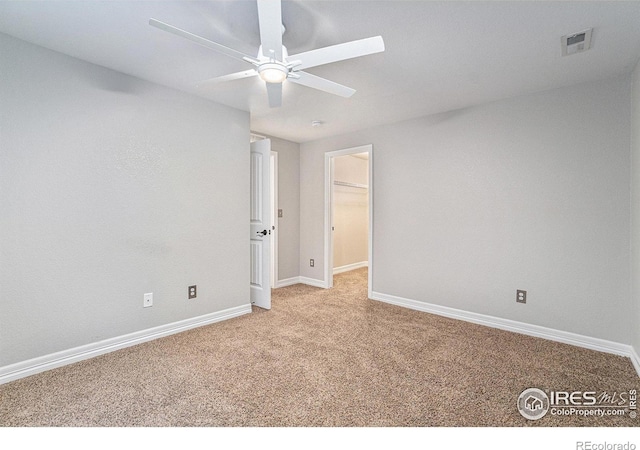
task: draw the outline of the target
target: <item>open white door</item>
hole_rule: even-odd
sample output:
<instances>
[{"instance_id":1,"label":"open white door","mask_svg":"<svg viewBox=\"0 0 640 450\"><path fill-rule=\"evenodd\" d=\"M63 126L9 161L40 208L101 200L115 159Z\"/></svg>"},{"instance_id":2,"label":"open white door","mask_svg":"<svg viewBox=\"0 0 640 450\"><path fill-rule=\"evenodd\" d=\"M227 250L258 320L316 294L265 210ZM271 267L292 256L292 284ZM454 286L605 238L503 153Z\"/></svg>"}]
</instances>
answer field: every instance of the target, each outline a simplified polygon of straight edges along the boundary
<instances>
[{"instance_id":1,"label":"open white door","mask_svg":"<svg viewBox=\"0 0 640 450\"><path fill-rule=\"evenodd\" d=\"M270 191L270 140L266 139L251 143L251 172L250 187L251 191L250 202L250 257L251 261L250 298L253 305L266 309L271 309L270 263L271 257L271 246L270 242L271 226Z\"/></svg>"}]
</instances>

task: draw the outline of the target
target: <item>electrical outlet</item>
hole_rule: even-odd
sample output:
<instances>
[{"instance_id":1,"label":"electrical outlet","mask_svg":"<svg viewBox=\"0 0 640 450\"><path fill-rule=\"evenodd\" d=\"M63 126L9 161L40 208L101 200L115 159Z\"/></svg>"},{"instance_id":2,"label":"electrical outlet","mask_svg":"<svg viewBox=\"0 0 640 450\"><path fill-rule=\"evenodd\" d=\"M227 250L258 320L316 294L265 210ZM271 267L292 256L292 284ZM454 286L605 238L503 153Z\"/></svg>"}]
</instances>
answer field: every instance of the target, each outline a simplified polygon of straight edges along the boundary
<instances>
[{"instance_id":1,"label":"electrical outlet","mask_svg":"<svg viewBox=\"0 0 640 450\"><path fill-rule=\"evenodd\" d=\"M517 290L516 301L516 302L521 303L526 303L526 298L527 292L524 290Z\"/></svg>"},{"instance_id":2,"label":"electrical outlet","mask_svg":"<svg viewBox=\"0 0 640 450\"><path fill-rule=\"evenodd\" d=\"M144 294L143 303L143 307L145 308L153 306L153 293L146 293Z\"/></svg>"},{"instance_id":3,"label":"electrical outlet","mask_svg":"<svg viewBox=\"0 0 640 450\"><path fill-rule=\"evenodd\" d=\"M310 267L314 267L315 261L314 263L314 259L310 259Z\"/></svg>"},{"instance_id":4,"label":"electrical outlet","mask_svg":"<svg viewBox=\"0 0 640 450\"><path fill-rule=\"evenodd\" d=\"M188 287L188 298L191 299L196 298L197 296L197 286L195 285L193 285Z\"/></svg>"}]
</instances>

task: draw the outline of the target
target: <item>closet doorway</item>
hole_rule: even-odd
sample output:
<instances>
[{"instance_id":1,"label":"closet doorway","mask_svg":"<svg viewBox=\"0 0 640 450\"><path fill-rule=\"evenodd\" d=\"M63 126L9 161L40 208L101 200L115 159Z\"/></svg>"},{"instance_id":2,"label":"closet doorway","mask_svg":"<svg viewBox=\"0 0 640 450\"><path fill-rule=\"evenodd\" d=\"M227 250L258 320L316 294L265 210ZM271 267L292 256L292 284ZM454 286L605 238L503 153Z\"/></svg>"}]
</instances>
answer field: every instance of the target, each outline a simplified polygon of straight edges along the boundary
<instances>
[{"instance_id":1,"label":"closet doorway","mask_svg":"<svg viewBox=\"0 0 640 450\"><path fill-rule=\"evenodd\" d=\"M325 153L325 271L326 288L333 288L333 275L363 267L368 267L368 289L370 297L372 290L372 266L373 206L372 185L373 171L372 144Z\"/></svg>"}]
</instances>

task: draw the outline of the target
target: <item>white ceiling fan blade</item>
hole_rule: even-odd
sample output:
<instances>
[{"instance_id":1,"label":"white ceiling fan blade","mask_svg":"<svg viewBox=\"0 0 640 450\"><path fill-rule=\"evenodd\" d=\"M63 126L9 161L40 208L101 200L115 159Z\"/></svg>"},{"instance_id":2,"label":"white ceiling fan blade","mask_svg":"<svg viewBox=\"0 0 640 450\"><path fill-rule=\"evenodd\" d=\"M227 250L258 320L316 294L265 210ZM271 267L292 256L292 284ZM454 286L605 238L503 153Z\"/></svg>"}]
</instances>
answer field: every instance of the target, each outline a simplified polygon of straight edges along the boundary
<instances>
[{"instance_id":1,"label":"white ceiling fan blade","mask_svg":"<svg viewBox=\"0 0 640 450\"><path fill-rule=\"evenodd\" d=\"M356 91L356 90L317 76L304 72L293 72L300 77L298 78L289 77L288 81L336 95L347 98L351 97Z\"/></svg>"},{"instance_id":2,"label":"white ceiling fan blade","mask_svg":"<svg viewBox=\"0 0 640 450\"><path fill-rule=\"evenodd\" d=\"M368 38L349 42L326 47L297 54L288 57L289 61L299 60L303 63L295 68L302 70L308 68L344 60L381 52L385 50L384 42L381 36Z\"/></svg>"},{"instance_id":3,"label":"white ceiling fan blade","mask_svg":"<svg viewBox=\"0 0 640 450\"><path fill-rule=\"evenodd\" d=\"M196 87L203 88L216 85L220 83L246 78L259 75L256 70L251 69L227 75L204 80L198 83Z\"/></svg>"},{"instance_id":4,"label":"white ceiling fan blade","mask_svg":"<svg viewBox=\"0 0 640 450\"><path fill-rule=\"evenodd\" d=\"M148 21L150 25L178 36L183 37L203 46L210 48L233 58L245 61L249 58L249 60L254 60L255 58L222 45L173 26L152 18Z\"/></svg>"},{"instance_id":5,"label":"white ceiling fan blade","mask_svg":"<svg viewBox=\"0 0 640 450\"><path fill-rule=\"evenodd\" d=\"M278 61L282 61L282 29L281 4L281 0L258 0L257 2L261 43L263 55L267 57L273 57Z\"/></svg>"},{"instance_id":6,"label":"white ceiling fan blade","mask_svg":"<svg viewBox=\"0 0 640 450\"><path fill-rule=\"evenodd\" d=\"M269 105L271 108L280 107L282 104L282 83L271 83L265 82L267 89Z\"/></svg>"}]
</instances>

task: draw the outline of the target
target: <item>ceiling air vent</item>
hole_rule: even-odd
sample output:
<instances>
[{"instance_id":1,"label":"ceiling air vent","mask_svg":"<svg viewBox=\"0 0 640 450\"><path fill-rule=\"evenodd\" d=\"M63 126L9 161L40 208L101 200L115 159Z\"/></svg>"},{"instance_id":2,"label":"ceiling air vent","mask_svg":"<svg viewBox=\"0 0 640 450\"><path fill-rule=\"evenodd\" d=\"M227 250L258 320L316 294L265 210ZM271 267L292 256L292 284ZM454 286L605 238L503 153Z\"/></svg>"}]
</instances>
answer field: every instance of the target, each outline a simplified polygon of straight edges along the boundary
<instances>
[{"instance_id":1,"label":"ceiling air vent","mask_svg":"<svg viewBox=\"0 0 640 450\"><path fill-rule=\"evenodd\" d=\"M592 28L585 30L580 32L562 36L561 41L562 56L566 56L585 51L590 48L591 42Z\"/></svg>"}]
</instances>

